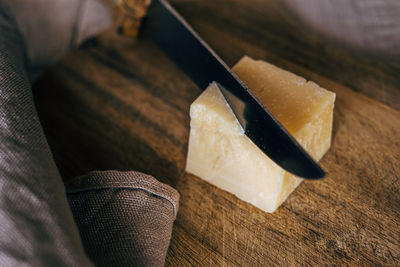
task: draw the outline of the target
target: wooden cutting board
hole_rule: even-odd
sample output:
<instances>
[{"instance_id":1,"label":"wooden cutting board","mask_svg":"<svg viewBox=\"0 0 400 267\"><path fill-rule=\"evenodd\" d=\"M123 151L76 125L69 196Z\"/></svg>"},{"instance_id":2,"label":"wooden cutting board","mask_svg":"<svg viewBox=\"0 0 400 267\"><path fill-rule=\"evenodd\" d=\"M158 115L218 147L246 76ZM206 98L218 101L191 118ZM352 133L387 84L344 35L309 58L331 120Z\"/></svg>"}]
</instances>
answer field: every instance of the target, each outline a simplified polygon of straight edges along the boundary
<instances>
[{"instance_id":1,"label":"wooden cutting board","mask_svg":"<svg viewBox=\"0 0 400 267\"><path fill-rule=\"evenodd\" d=\"M274 214L268 214L254 207L184 171L189 129L189 106L201 92L157 47L145 40L129 40L108 31L72 53L50 70L36 86L36 101L42 123L63 178L67 180L92 170L135 170L148 173L173 186L181 193L180 206L166 262L168 266L198 266L343 265L400 265L400 111L352 90L357 89L368 93L370 87L360 82L364 74L377 79L387 78L391 81L385 90L397 96L400 78L394 75L393 67L375 59L361 58L344 50L331 50L321 45L322 41L310 35L299 36L291 25L283 23L279 14L279 7L272 5L270 1L232 1L230 6L222 1L174 1L177 8L230 65L246 54L254 58L266 60L314 81L337 94L334 118L332 147L320 163L329 175L323 181L305 181ZM389 71L383 75L376 67L382 65ZM219 8L220 14L212 13L213 8ZM271 16L264 16L260 8ZM331 66L329 62L343 64Z\"/></svg>"}]
</instances>

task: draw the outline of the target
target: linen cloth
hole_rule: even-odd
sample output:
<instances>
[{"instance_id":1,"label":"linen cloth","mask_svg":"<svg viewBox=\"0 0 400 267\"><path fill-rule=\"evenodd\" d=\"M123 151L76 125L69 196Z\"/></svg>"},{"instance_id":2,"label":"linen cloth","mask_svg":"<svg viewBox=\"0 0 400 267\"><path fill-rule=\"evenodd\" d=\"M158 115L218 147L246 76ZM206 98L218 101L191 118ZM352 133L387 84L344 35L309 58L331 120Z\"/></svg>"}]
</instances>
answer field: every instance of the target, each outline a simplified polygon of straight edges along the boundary
<instances>
[{"instance_id":1,"label":"linen cloth","mask_svg":"<svg viewBox=\"0 0 400 267\"><path fill-rule=\"evenodd\" d=\"M81 42L87 37L108 26L110 21L107 9L98 2L89 0L20 0L6 1L0 0L0 266L91 266L95 264L99 266L163 266L178 206L179 196L176 190L150 176L135 172L93 172L78 178L67 185L67 195L44 134L34 105L31 82L37 78L46 66L55 62L68 50Z\"/></svg>"},{"instance_id":2,"label":"linen cloth","mask_svg":"<svg viewBox=\"0 0 400 267\"><path fill-rule=\"evenodd\" d=\"M94 264L108 266L163 265L171 234L171 228L177 212L179 195L175 190L149 176L134 172L122 173L113 171L103 172L93 172L78 178L67 185L67 195L43 132L33 102L31 84L47 66L53 64L69 50L90 36L109 26L111 21L107 8L96 0L0 0L0 266L90 266ZM399 59L399 25L398 14L400 9L399 0L358 0L354 1L336 0L284 0L285 6L300 18L301 25L333 40L374 53L388 55L390 59Z\"/></svg>"},{"instance_id":3,"label":"linen cloth","mask_svg":"<svg viewBox=\"0 0 400 267\"><path fill-rule=\"evenodd\" d=\"M98 171L76 179L67 185L68 199L84 245L88 256L99 266L163 266L171 237L172 224L178 210L178 193L169 186L160 183L153 177L136 172Z\"/></svg>"}]
</instances>

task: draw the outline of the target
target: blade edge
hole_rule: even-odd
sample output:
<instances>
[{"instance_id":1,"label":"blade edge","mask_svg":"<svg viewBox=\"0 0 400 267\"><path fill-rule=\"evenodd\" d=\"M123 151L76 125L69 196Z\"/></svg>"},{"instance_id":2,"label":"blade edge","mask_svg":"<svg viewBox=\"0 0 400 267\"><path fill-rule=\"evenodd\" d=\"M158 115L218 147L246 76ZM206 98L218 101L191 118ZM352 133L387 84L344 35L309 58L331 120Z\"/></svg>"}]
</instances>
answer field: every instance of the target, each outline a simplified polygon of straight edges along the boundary
<instances>
[{"instance_id":1,"label":"blade edge","mask_svg":"<svg viewBox=\"0 0 400 267\"><path fill-rule=\"evenodd\" d=\"M230 69L227 65L214 51L191 27L167 1L163 0L153 0L149 8L148 17L143 24L143 32L144 36L151 39L161 47L166 53L203 91L212 81L216 81L246 104L245 114L242 115L247 119L247 124L242 126L246 131L246 135L271 159L284 169L298 176L310 179L319 179L325 176L324 171L288 132ZM270 137L280 142L275 142L270 140L266 140L259 132L263 129L265 133L271 132ZM267 129L266 125L273 128ZM267 141L269 146L264 145ZM238 111L233 110L236 115ZM277 143L281 146L273 145Z\"/></svg>"}]
</instances>

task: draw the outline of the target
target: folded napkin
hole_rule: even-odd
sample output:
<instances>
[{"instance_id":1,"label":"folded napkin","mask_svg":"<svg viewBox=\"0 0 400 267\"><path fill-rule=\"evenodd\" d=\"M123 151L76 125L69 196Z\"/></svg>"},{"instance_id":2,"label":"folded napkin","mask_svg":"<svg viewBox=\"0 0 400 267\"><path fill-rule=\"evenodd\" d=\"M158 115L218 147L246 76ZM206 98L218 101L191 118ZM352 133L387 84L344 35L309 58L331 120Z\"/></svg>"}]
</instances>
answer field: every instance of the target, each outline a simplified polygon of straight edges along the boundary
<instances>
[{"instance_id":1,"label":"folded napkin","mask_svg":"<svg viewBox=\"0 0 400 267\"><path fill-rule=\"evenodd\" d=\"M110 19L104 6L93 0L15 0L11 1L0 0L0 266L111 266L163 266L178 206L179 196L176 190L150 176L136 172L119 172L115 171L93 172L75 179L65 187L56 166L41 126L34 106L31 83L42 71L45 67L59 59L66 51L94 33L109 25Z\"/></svg>"},{"instance_id":2,"label":"folded napkin","mask_svg":"<svg viewBox=\"0 0 400 267\"><path fill-rule=\"evenodd\" d=\"M138 266L163 266L169 244L171 238L172 226L178 207L178 193L170 187L159 182L151 176L136 172L103 171L105 172L92 172L87 175L78 178L67 185L68 199L83 242L88 256L99 266L130 266L134 264Z\"/></svg>"}]
</instances>

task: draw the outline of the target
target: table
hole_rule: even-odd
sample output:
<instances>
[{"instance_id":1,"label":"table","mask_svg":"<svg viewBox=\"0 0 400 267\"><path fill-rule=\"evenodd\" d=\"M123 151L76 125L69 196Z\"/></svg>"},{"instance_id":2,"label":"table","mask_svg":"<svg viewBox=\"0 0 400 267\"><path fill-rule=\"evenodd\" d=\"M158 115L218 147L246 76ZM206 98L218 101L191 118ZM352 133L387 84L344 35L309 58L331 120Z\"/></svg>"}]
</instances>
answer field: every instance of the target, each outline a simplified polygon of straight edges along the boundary
<instances>
[{"instance_id":1,"label":"table","mask_svg":"<svg viewBox=\"0 0 400 267\"><path fill-rule=\"evenodd\" d=\"M321 181L305 181L274 214L268 214L184 171L189 129L189 106L202 91L155 46L147 40L131 40L108 31L92 39L66 57L49 71L35 86L35 98L40 117L61 174L66 181L91 170L135 170L145 172L176 188L181 194L179 211L166 261L167 266L200 266L343 265L397 265L400 261L400 114L396 100L400 97L400 77L395 66L377 58L370 58L331 44L314 33L301 30L287 18L282 7L276 1L238 0L192 1L176 0L171 2L231 67L244 55L268 61L313 81L337 94L334 118L332 146L320 163L329 176Z\"/></svg>"}]
</instances>

